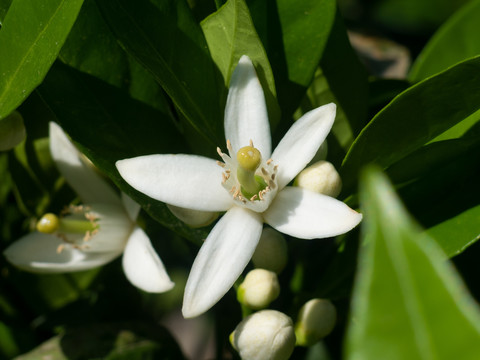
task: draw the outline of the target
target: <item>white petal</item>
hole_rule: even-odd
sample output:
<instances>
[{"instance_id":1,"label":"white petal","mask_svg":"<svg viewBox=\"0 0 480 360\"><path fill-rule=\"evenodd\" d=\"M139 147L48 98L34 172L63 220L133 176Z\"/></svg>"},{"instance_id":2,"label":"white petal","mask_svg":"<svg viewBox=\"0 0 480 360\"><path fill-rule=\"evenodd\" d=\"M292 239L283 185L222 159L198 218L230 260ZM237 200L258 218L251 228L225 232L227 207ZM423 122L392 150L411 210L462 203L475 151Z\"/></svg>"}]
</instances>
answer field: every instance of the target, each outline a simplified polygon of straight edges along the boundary
<instances>
[{"instance_id":1,"label":"white petal","mask_svg":"<svg viewBox=\"0 0 480 360\"><path fill-rule=\"evenodd\" d=\"M95 171L92 166L86 163L82 156L68 138L62 129L56 124L50 121L50 150L53 158L59 170L69 184L81 198L84 203L108 203L121 205L119 196L115 192Z\"/></svg>"},{"instance_id":2,"label":"white petal","mask_svg":"<svg viewBox=\"0 0 480 360\"><path fill-rule=\"evenodd\" d=\"M222 177L222 168L213 160L199 156L179 154L175 155L150 155L117 161L116 166L124 180L137 190L157 200L177 206L196 210L211 211L224 211L230 208L233 202L232 198L221 185Z\"/></svg>"},{"instance_id":3,"label":"white petal","mask_svg":"<svg viewBox=\"0 0 480 360\"><path fill-rule=\"evenodd\" d=\"M214 227L201 248L194 262L186 285L182 310L184 317L195 317L210 309L228 291L247 265L258 243L262 229L262 221L260 215L245 209L234 207L228 211Z\"/></svg>"},{"instance_id":4,"label":"white petal","mask_svg":"<svg viewBox=\"0 0 480 360\"><path fill-rule=\"evenodd\" d=\"M298 238L309 239L330 237L345 233L355 227L362 220L362 215L354 211L342 202L331 197L295 187L285 187L277 196L267 211L263 214L265 222L281 232Z\"/></svg>"},{"instance_id":5,"label":"white petal","mask_svg":"<svg viewBox=\"0 0 480 360\"><path fill-rule=\"evenodd\" d=\"M135 222L137 218L140 211L141 206L127 195L126 194L122 192L121 195L121 199L125 210L132 222Z\"/></svg>"},{"instance_id":6,"label":"white petal","mask_svg":"<svg viewBox=\"0 0 480 360\"><path fill-rule=\"evenodd\" d=\"M79 271L101 266L109 262L121 254L121 252L97 253L85 253L72 247L53 235L33 232L16 241L5 250L4 254L8 261L20 268L28 271L42 273L57 273ZM59 246L63 247L61 252Z\"/></svg>"},{"instance_id":7,"label":"white petal","mask_svg":"<svg viewBox=\"0 0 480 360\"><path fill-rule=\"evenodd\" d=\"M233 152L232 156L236 156L237 151L242 147L249 145L249 141L252 140L255 146L261 153L264 158L269 159L271 152L271 141L270 130L267 111L263 90L256 74L255 69L250 59L246 56L242 56L231 77L229 91L225 111L225 135L227 140L230 140L233 148Z\"/></svg>"},{"instance_id":8,"label":"white petal","mask_svg":"<svg viewBox=\"0 0 480 360\"><path fill-rule=\"evenodd\" d=\"M129 239L125 249L122 262L124 271L127 278L133 285L147 292L154 293L159 293L167 291L173 288L174 284L170 279L161 260L152 246L149 238L141 228L136 227L132 233Z\"/></svg>"},{"instance_id":9,"label":"white petal","mask_svg":"<svg viewBox=\"0 0 480 360\"><path fill-rule=\"evenodd\" d=\"M305 114L293 124L277 146L272 155L273 162L278 165L277 181L280 189L287 185L312 159L328 134L334 122L336 110L336 105L332 103L313 110Z\"/></svg>"}]
</instances>

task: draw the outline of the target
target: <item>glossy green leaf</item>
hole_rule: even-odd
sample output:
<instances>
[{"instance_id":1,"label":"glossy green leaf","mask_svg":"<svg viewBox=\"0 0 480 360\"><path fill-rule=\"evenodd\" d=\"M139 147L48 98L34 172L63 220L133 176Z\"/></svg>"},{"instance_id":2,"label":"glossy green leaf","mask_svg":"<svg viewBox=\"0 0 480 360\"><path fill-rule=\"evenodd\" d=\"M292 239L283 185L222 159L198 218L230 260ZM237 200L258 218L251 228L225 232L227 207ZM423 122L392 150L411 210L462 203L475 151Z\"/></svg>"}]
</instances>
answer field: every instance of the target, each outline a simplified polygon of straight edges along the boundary
<instances>
[{"instance_id":1,"label":"glossy green leaf","mask_svg":"<svg viewBox=\"0 0 480 360\"><path fill-rule=\"evenodd\" d=\"M148 154L163 153L188 153L188 148L174 124L170 122L170 117L131 98L122 91L95 78L58 64L54 66L38 90L41 96L56 116L60 124L95 165L111 178L119 188L143 206L157 221L191 239L199 239L205 236L204 230L192 230L174 217L163 203L154 200L134 190L121 178L115 166L117 160Z\"/></svg>"},{"instance_id":2,"label":"glossy green leaf","mask_svg":"<svg viewBox=\"0 0 480 360\"><path fill-rule=\"evenodd\" d=\"M461 63L404 91L373 118L356 139L346 156L342 168L342 179L347 190L353 185L361 167L369 163L374 162L385 168L406 156L430 141L440 134L466 118L480 108L480 84L472 74L480 70L480 56Z\"/></svg>"},{"instance_id":3,"label":"glossy green leaf","mask_svg":"<svg viewBox=\"0 0 480 360\"><path fill-rule=\"evenodd\" d=\"M478 40L478 35L480 32L480 1L475 0L468 3L459 10L446 22L442 26L431 39L422 51L411 68L409 75L409 80L413 82L417 82L446 69L451 66L461 61L480 54L480 44Z\"/></svg>"},{"instance_id":4,"label":"glossy green leaf","mask_svg":"<svg viewBox=\"0 0 480 360\"><path fill-rule=\"evenodd\" d=\"M56 57L76 18L82 4L84 0L54 0L46 2L32 0L13 1L7 13L0 32L0 47L2 55L0 59L0 113L0 119L6 116L20 105L23 101L43 79Z\"/></svg>"},{"instance_id":5,"label":"glossy green leaf","mask_svg":"<svg viewBox=\"0 0 480 360\"><path fill-rule=\"evenodd\" d=\"M215 146L224 142L223 135L223 109L217 89L218 71L209 54L205 39L185 0L156 1L155 5L148 0L132 1L101 0L97 2L104 17L124 49L149 71L170 97L179 110L196 130Z\"/></svg>"},{"instance_id":6,"label":"glossy green leaf","mask_svg":"<svg viewBox=\"0 0 480 360\"><path fill-rule=\"evenodd\" d=\"M459 356L463 359L477 359L480 349L480 311L470 296L466 293L461 280L451 265L445 261L445 255L430 238L420 235L417 227L412 221L399 201L388 181L377 170L369 169L363 178L361 189L361 200L365 215L362 226L364 245L360 252L356 284L353 295L351 317L346 344L347 360L365 360L386 358L393 360L413 359L451 359Z\"/></svg>"},{"instance_id":7,"label":"glossy green leaf","mask_svg":"<svg viewBox=\"0 0 480 360\"><path fill-rule=\"evenodd\" d=\"M279 116L279 111L276 96L275 83L270 65L264 48L258 36L252 21L249 10L244 0L230 0L216 12L205 19L201 24L211 55L222 75L224 80L224 86L228 87L231 75L242 55L248 55L256 67L256 70L263 87L267 104L270 122L274 128ZM223 92L222 99L226 100L226 91Z\"/></svg>"}]
</instances>

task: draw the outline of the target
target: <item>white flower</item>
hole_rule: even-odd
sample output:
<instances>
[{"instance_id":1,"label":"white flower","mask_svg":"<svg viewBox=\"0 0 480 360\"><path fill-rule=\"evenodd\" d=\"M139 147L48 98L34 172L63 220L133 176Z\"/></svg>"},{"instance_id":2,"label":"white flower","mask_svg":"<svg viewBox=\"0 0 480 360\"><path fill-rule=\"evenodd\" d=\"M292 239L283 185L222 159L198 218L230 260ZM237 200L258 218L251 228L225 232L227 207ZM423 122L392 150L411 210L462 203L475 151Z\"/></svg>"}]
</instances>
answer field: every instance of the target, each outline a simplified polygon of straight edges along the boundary
<instances>
[{"instance_id":1,"label":"white flower","mask_svg":"<svg viewBox=\"0 0 480 360\"><path fill-rule=\"evenodd\" d=\"M49 213L39 221L36 228L42 231L33 232L19 239L6 249L4 254L9 261L18 267L32 272L57 273L79 271L104 265L123 253L123 268L126 276L132 284L147 292L163 292L171 289L174 285L169 278L162 262L154 250L148 237L142 229L136 225L135 221L140 209L139 205L125 195L120 198L108 184L85 161L60 127L54 123L50 123L50 148L52 156L59 170L84 203L89 205L69 206L61 218Z\"/></svg>"},{"instance_id":2,"label":"white flower","mask_svg":"<svg viewBox=\"0 0 480 360\"><path fill-rule=\"evenodd\" d=\"M280 232L296 237L307 239L331 237L347 232L360 222L361 216L343 203L333 198L296 187L286 186L311 160L326 137L334 121L336 106L331 104L312 110L296 121L272 153L270 131L263 91L249 57L243 56L232 76L225 112L225 131L229 156L217 149L224 163L198 156L179 154L151 155L117 161L117 167L121 175L131 186L153 198L176 206L204 211L227 211L210 233L195 259L186 286L182 311L185 317L194 317L208 310L226 293L247 265L258 243L264 221Z\"/></svg>"},{"instance_id":3,"label":"white flower","mask_svg":"<svg viewBox=\"0 0 480 360\"><path fill-rule=\"evenodd\" d=\"M275 310L262 310L246 317L236 328L230 337L231 342L233 346L239 353L242 360L285 360L289 358L293 351L295 346L295 335L292 321L287 315Z\"/></svg>"}]
</instances>

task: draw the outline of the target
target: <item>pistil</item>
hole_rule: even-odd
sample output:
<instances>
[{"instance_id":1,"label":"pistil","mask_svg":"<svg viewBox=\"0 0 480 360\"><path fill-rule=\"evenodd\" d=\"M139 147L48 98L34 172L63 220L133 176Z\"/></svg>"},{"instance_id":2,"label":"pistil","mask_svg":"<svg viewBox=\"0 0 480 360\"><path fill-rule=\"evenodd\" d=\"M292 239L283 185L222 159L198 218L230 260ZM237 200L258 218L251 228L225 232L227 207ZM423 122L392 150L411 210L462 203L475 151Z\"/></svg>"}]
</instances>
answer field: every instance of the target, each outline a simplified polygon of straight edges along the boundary
<instances>
[{"instance_id":1,"label":"pistil","mask_svg":"<svg viewBox=\"0 0 480 360\"><path fill-rule=\"evenodd\" d=\"M251 142L250 145L242 148L237 152L237 160L238 164L237 173L237 178L241 186L241 193L248 198L251 198L265 188L267 184L265 182L262 177L255 175L255 172L260 165L262 160L260 151L254 147Z\"/></svg>"},{"instance_id":2,"label":"pistil","mask_svg":"<svg viewBox=\"0 0 480 360\"><path fill-rule=\"evenodd\" d=\"M37 222L36 227L39 232L46 233L54 233L56 232L63 233L84 234L93 232L99 228L98 224L94 220L90 219L77 219L69 217L60 218L54 214L50 213L47 213Z\"/></svg>"}]
</instances>

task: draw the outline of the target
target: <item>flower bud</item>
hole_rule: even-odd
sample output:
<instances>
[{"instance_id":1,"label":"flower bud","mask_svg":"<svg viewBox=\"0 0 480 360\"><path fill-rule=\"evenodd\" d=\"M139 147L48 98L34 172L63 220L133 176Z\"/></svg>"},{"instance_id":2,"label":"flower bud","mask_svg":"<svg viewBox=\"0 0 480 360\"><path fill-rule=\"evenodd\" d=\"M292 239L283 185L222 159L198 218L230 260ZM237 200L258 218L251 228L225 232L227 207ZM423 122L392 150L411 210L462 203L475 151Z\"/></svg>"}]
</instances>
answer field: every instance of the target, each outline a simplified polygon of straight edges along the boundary
<instances>
[{"instance_id":1,"label":"flower bud","mask_svg":"<svg viewBox=\"0 0 480 360\"><path fill-rule=\"evenodd\" d=\"M342 184L340 176L332 164L326 161L319 161L300 172L295 181L296 186L329 196L334 197L339 196L342 186Z\"/></svg>"},{"instance_id":2,"label":"flower bud","mask_svg":"<svg viewBox=\"0 0 480 360\"><path fill-rule=\"evenodd\" d=\"M265 308L280 295L280 287L276 273L263 269L254 269L248 273L244 280L238 289L237 296L238 301L250 308L256 310Z\"/></svg>"},{"instance_id":3,"label":"flower bud","mask_svg":"<svg viewBox=\"0 0 480 360\"><path fill-rule=\"evenodd\" d=\"M281 233L271 228L265 228L262 232L262 234L256 249L252 257L252 261L256 268L266 269L274 272L278 274L283 270L287 263L288 257L288 252L286 240Z\"/></svg>"},{"instance_id":4,"label":"flower bud","mask_svg":"<svg viewBox=\"0 0 480 360\"><path fill-rule=\"evenodd\" d=\"M180 220L191 227L196 228L206 226L212 223L218 216L218 212L211 212L195 210L179 207L169 204L167 204L168 209Z\"/></svg>"},{"instance_id":5,"label":"flower bud","mask_svg":"<svg viewBox=\"0 0 480 360\"><path fill-rule=\"evenodd\" d=\"M299 312L298 319L295 325L295 332L297 340L297 345L302 346L312 346L330 333L334 328L336 321L336 310L333 304L329 300L323 299L312 299L303 305Z\"/></svg>"},{"instance_id":6,"label":"flower bud","mask_svg":"<svg viewBox=\"0 0 480 360\"><path fill-rule=\"evenodd\" d=\"M20 143L25 138L26 134L22 116L16 110L6 117L0 120L0 151L8 150L11 149Z\"/></svg>"},{"instance_id":7,"label":"flower bud","mask_svg":"<svg viewBox=\"0 0 480 360\"><path fill-rule=\"evenodd\" d=\"M237 326L230 338L232 345L239 353L243 360L284 360L288 359L294 350L295 342L295 335L292 320L286 315L278 311L272 310L262 310L247 317Z\"/></svg>"}]
</instances>

